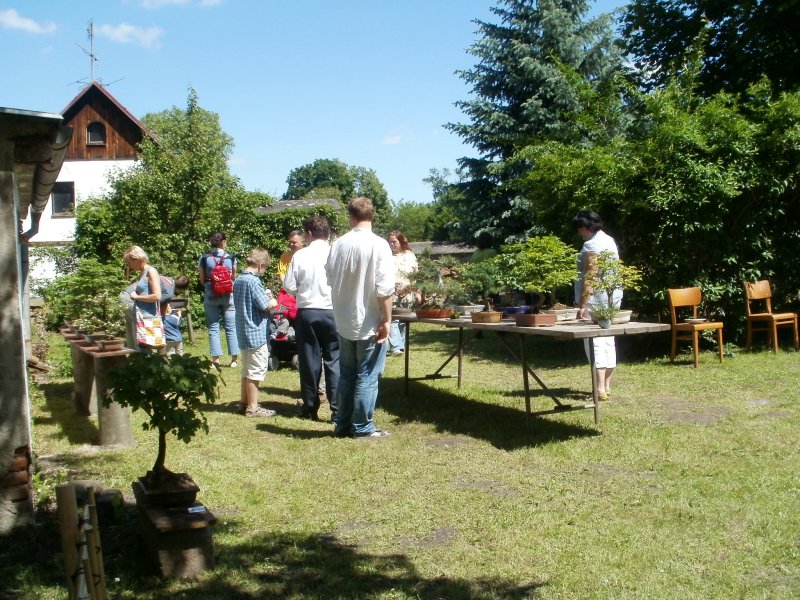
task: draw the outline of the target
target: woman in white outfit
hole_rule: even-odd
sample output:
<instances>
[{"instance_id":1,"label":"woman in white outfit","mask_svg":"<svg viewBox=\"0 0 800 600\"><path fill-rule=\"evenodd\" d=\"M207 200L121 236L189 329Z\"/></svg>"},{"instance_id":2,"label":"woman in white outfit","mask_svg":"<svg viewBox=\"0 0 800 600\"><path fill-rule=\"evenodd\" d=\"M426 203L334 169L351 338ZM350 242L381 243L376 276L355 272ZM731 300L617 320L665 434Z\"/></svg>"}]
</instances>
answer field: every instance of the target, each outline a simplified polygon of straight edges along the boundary
<instances>
[{"instance_id":1,"label":"woman in white outfit","mask_svg":"<svg viewBox=\"0 0 800 600\"><path fill-rule=\"evenodd\" d=\"M584 242L579 254L578 263L579 277L575 285L576 302L579 308L578 319L589 319L591 304L603 304L606 300L600 291L594 291L585 284L586 275L596 270L597 257L603 252L611 252L615 258L619 258L617 245L613 238L603 231L603 222L598 214L590 210L580 210L572 220L573 227ZM611 336L592 338L594 349L594 372L597 389L600 400L607 400L616 363L615 337ZM614 291L612 300L616 308L620 306L623 293L621 288ZM588 339L585 343L588 356Z\"/></svg>"}]
</instances>

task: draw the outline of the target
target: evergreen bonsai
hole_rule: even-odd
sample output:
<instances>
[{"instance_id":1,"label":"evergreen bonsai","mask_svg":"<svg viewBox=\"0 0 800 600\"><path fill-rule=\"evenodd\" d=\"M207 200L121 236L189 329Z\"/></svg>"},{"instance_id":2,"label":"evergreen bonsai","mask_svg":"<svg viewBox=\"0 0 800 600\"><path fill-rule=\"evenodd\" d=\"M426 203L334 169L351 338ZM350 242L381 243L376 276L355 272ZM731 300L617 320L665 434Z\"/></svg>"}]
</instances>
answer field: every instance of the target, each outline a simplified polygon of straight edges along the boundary
<instances>
[{"instance_id":1,"label":"evergreen bonsai","mask_svg":"<svg viewBox=\"0 0 800 600\"><path fill-rule=\"evenodd\" d=\"M480 262L467 264L459 273L459 277L462 285L474 297L478 297L484 305L483 312L493 311L492 300L492 296L500 292L502 288L500 281L501 276L500 269L497 260L497 256Z\"/></svg>"},{"instance_id":2,"label":"evergreen bonsai","mask_svg":"<svg viewBox=\"0 0 800 600\"><path fill-rule=\"evenodd\" d=\"M171 433L186 444L201 430L208 434L207 420L202 411L202 402L213 403L219 398L218 379L209 358L187 355L164 356L150 353L134 353L129 356L127 363L109 374L110 395L101 400L106 407L112 402L131 407L135 411L141 409L148 415L149 421L143 423L143 429L157 429L159 437L157 457L152 468L143 478L150 489L162 487L177 479L177 475L165 468L166 445L167 435Z\"/></svg>"},{"instance_id":3,"label":"evergreen bonsai","mask_svg":"<svg viewBox=\"0 0 800 600\"><path fill-rule=\"evenodd\" d=\"M577 251L554 236L531 237L524 242L504 246L501 253L496 258L501 274L501 281L508 291L537 292L546 294L552 299L558 286L570 285L577 277Z\"/></svg>"}]
</instances>

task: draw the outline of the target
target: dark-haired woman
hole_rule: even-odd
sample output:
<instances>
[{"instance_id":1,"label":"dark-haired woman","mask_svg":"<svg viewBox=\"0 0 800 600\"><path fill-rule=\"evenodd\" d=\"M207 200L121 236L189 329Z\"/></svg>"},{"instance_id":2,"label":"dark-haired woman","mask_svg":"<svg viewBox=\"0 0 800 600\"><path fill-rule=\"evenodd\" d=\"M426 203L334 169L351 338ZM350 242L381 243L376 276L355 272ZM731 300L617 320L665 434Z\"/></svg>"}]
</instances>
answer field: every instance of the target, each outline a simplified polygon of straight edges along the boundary
<instances>
[{"instance_id":1,"label":"dark-haired woman","mask_svg":"<svg viewBox=\"0 0 800 600\"><path fill-rule=\"evenodd\" d=\"M222 320L227 340L228 351L231 357L230 367L234 368L238 366L239 349L235 325L235 310L232 293L218 295L213 292L211 281L211 275L214 268L219 264L223 265L229 271L231 281L236 278L236 257L224 251L227 244L225 233L215 232L209 239L211 250L207 253L202 255L199 262L199 276L200 282L204 287L204 306L212 361L216 369L220 371L220 358L223 353L220 336L220 321Z\"/></svg>"},{"instance_id":2,"label":"dark-haired woman","mask_svg":"<svg viewBox=\"0 0 800 600\"><path fill-rule=\"evenodd\" d=\"M590 289L585 283L586 276L595 270L597 258L602 252L611 252L615 258L619 257L617 245L613 238L603 231L603 222L598 214L590 210L580 210L572 220L573 227L584 242L579 254L578 263L579 277L575 285L576 302L579 308L578 319L590 319L591 304L601 304L605 302L603 295ZM593 338L595 382L600 400L607 400L616 363L615 337L611 336ZM622 289L616 289L612 297L613 303L619 308L622 298ZM588 354L590 341L586 340L585 344Z\"/></svg>"}]
</instances>

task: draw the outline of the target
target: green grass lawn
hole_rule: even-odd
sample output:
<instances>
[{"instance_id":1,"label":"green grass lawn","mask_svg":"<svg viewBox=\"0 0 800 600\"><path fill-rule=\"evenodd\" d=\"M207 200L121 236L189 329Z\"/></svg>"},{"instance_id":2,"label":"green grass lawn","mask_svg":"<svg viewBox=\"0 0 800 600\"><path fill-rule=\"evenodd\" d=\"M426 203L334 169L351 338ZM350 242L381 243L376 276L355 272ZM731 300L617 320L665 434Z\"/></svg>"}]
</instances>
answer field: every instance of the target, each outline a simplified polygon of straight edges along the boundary
<instances>
[{"instance_id":1,"label":"green grass lawn","mask_svg":"<svg viewBox=\"0 0 800 600\"><path fill-rule=\"evenodd\" d=\"M388 358L375 422L393 435L383 440L335 439L329 424L292 419L299 393L297 373L288 368L269 373L261 394L262 405L279 411L277 418L254 420L234 414L239 391L239 369L223 369L222 402L207 408L210 430L187 445L170 438L166 466L190 473L202 488L199 498L220 518L214 536L219 565L196 582L163 581L155 577L137 542L131 507L105 535L105 566L112 598L792 598L800 596L800 453L798 449L800 356L796 351L737 353L720 365L709 345L702 354L700 368L693 369L688 351L672 365L666 358L669 336L661 334L618 342L622 365L598 427L589 410L537 417L526 427L520 369L491 334L475 341L465 358L464 383L459 391L454 380L411 382L409 398L403 396L403 358ZM66 477L97 480L130 496L130 482L153 465L157 435L141 430L142 416L133 414L137 446L122 451L97 448L97 420L76 418L69 397L71 380L55 378L34 388L34 446L40 462L39 495L45 508L54 483ZM36 527L0 539L0 598L67 598L59 566L60 540L51 513L43 512ZM587 402L592 389L581 343L530 339L529 355L549 387L572 401ZM449 353L457 333L417 325L412 336L411 374L432 373ZM50 361L57 364L67 356L59 338L52 338ZM534 410L551 408L548 397L535 390ZM191 352L208 352L203 331Z\"/></svg>"}]
</instances>

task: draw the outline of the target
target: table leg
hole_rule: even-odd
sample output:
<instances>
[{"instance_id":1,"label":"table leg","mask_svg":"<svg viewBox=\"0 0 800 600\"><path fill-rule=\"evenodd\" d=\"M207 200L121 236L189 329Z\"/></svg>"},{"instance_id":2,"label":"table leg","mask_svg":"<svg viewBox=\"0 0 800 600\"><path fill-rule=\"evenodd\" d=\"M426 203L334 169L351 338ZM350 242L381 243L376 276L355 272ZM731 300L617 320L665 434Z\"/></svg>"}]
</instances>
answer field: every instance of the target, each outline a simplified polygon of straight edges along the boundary
<instances>
[{"instance_id":1,"label":"table leg","mask_svg":"<svg viewBox=\"0 0 800 600\"><path fill-rule=\"evenodd\" d=\"M530 430L531 422L531 407L529 383L527 355L527 351L524 334L519 334L520 344L521 361L522 365L526 413L526 425Z\"/></svg>"},{"instance_id":2,"label":"table leg","mask_svg":"<svg viewBox=\"0 0 800 600\"><path fill-rule=\"evenodd\" d=\"M457 388L460 389L462 382L462 368L463 346L463 328L460 326L459 331L458 361L457 372L458 376L457 384Z\"/></svg>"},{"instance_id":3,"label":"table leg","mask_svg":"<svg viewBox=\"0 0 800 600\"><path fill-rule=\"evenodd\" d=\"M409 391L408 389L409 375L409 364L410 342L410 336L411 322L406 322L406 328L404 344L404 388L405 396L407 399Z\"/></svg>"},{"instance_id":4,"label":"table leg","mask_svg":"<svg viewBox=\"0 0 800 600\"><path fill-rule=\"evenodd\" d=\"M599 396L597 388L597 381L595 366L595 357L593 339L588 339L589 356L589 360L592 383L592 391L594 416L595 424L599 424L600 418L600 413Z\"/></svg>"}]
</instances>

